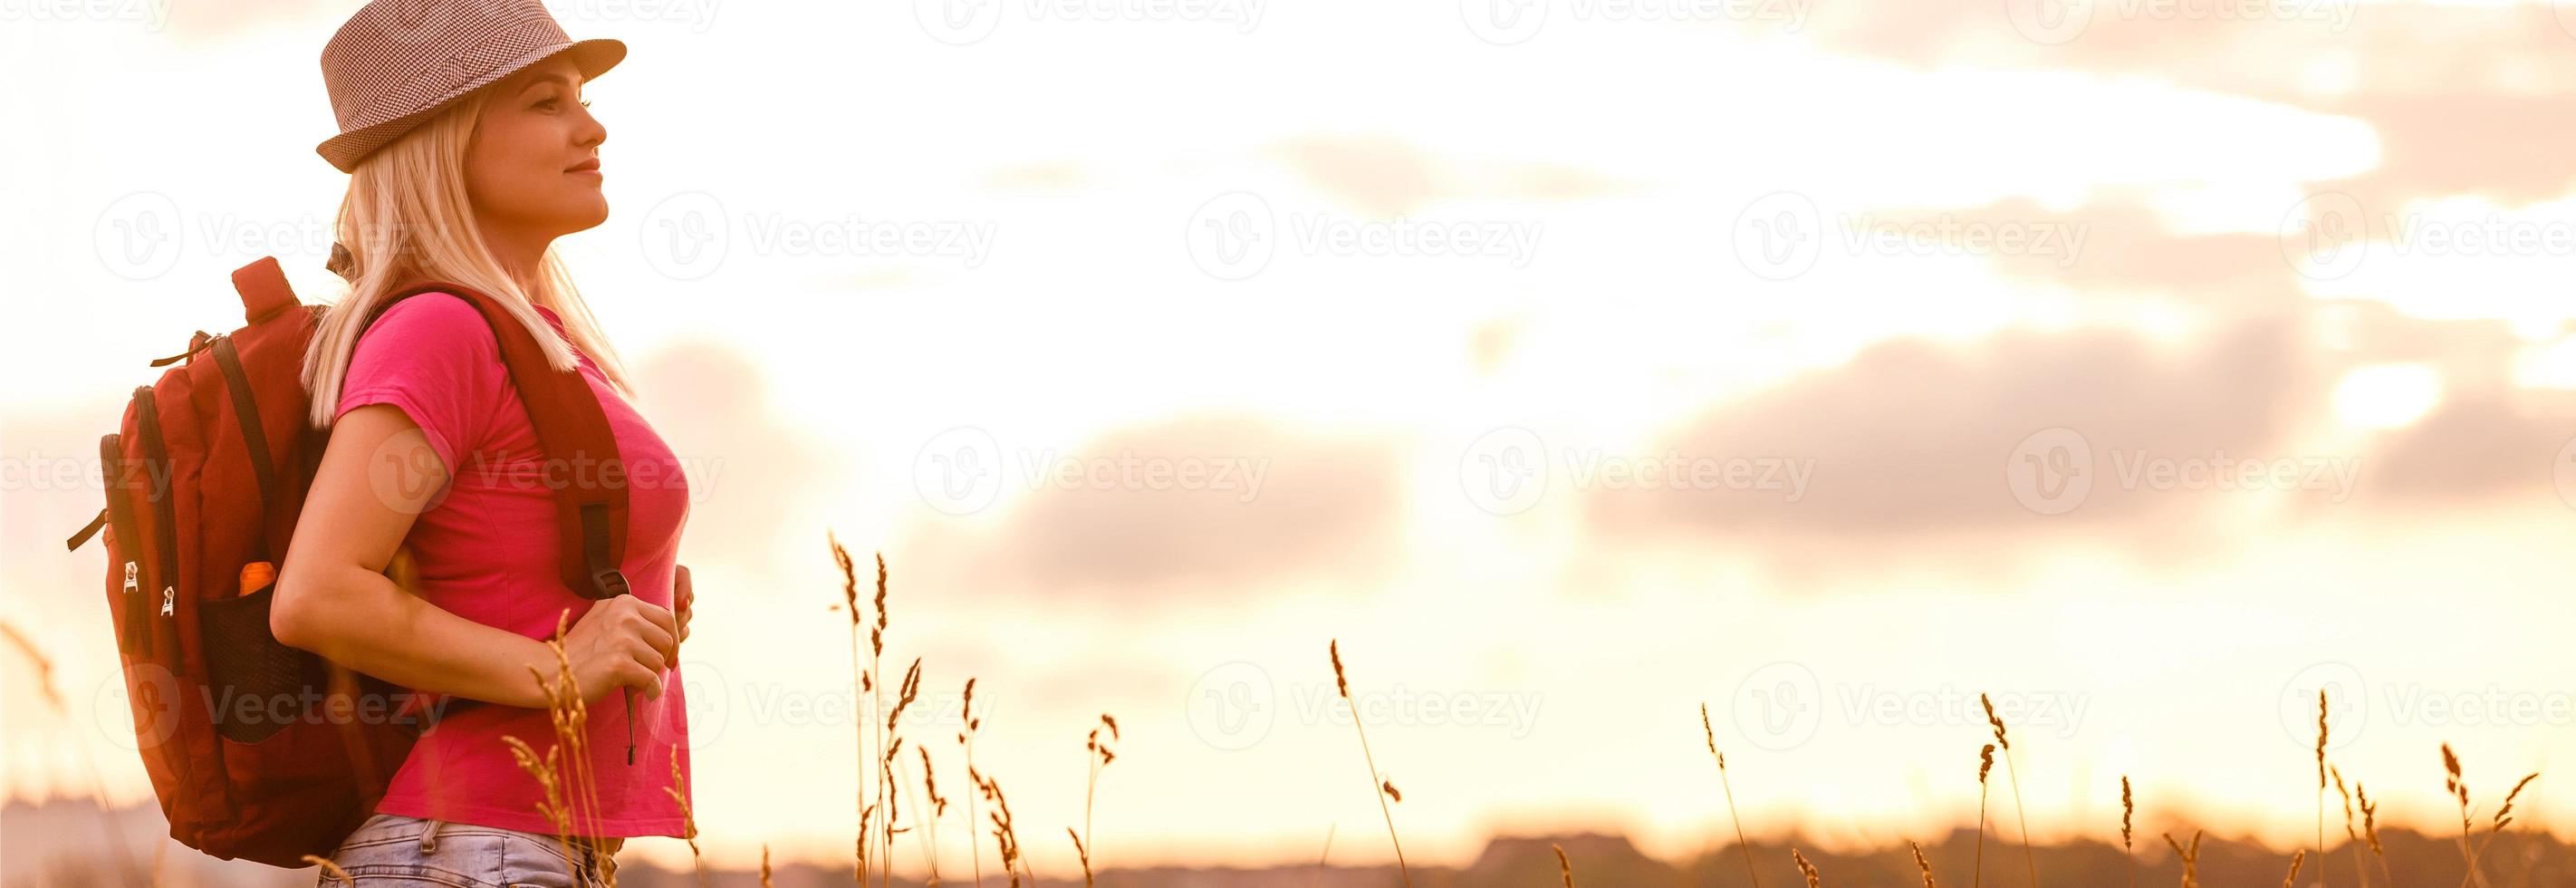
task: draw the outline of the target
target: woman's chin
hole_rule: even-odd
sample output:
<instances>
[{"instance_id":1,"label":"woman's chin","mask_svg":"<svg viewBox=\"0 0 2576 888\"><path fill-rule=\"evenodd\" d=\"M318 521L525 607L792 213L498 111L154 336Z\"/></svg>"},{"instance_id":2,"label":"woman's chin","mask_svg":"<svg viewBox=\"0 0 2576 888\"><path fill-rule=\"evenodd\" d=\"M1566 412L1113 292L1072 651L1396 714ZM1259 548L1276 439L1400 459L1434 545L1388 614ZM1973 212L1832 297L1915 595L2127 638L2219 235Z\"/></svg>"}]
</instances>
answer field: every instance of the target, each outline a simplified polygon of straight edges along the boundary
<instances>
[{"instance_id":1,"label":"woman's chin","mask_svg":"<svg viewBox=\"0 0 2576 888\"><path fill-rule=\"evenodd\" d=\"M584 198L575 200L560 217L565 221L564 229L567 233L585 230L599 226L605 222L609 214L609 206L604 196L595 191Z\"/></svg>"}]
</instances>

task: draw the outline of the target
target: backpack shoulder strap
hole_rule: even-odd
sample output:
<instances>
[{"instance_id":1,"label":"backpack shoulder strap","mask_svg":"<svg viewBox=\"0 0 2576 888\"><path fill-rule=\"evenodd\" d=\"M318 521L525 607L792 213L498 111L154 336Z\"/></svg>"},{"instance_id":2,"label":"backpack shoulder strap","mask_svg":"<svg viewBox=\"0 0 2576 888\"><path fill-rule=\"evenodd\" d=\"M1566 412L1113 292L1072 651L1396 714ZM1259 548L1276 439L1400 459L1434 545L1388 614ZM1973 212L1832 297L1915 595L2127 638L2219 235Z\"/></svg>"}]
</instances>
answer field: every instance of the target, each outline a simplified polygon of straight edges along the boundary
<instances>
[{"instance_id":1,"label":"backpack shoulder strap","mask_svg":"<svg viewBox=\"0 0 2576 888\"><path fill-rule=\"evenodd\" d=\"M614 435L594 392L580 372L555 371L532 333L494 297L457 284L423 283L400 289L376 305L360 332L399 300L423 293L444 292L459 296L476 308L496 335L503 364L530 417L546 461L542 477L551 490L556 508L561 578L577 594L596 600L628 593L627 580L621 569L626 543L629 502L626 476Z\"/></svg>"}]
</instances>

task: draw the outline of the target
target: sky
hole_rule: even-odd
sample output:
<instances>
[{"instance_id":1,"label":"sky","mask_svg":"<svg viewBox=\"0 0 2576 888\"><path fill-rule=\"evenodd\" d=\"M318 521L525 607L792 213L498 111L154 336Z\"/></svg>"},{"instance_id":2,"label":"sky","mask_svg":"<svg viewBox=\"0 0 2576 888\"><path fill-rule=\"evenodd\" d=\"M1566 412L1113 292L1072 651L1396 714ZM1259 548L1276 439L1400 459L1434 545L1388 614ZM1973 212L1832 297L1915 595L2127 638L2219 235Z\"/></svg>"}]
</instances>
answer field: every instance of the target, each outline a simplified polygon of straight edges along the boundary
<instances>
[{"instance_id":1,"label":"sky","mask_svg":"<svg viewBox=\"0 0 2576 888\"><path fill-rule=\"evenodd\" d=\"M1082 816L1081 735L1109 711L1124 737L1093 801L1095 859L1116 864L1293 861L1391 859L1325 651L1338 638L1378 772L1405 791L1393 814L1416 860L1465 861L1495 832L1615 828L1660 856L1695 854L1726 828L1699 716L1704 702L1750 831L1866 847L1974 823L1985 692L2014 726L2013 770L2038 841L2116 835L2120 775L2136 781L2142 818L2294 847L2312 826L2315 692L2335 700L2329 754L2403 825L2445 823L2438 746L2458 748L2482 807L2531 770L2522 823L2570 836L2576 785L2545 773L2576 750L2576 650L2564 643L2576 502L2576 176L2576 8L2541 3L1685 0L671 2L550 2L572 36L625 39L630 57L584 91L603 123L608 222L557 242L693 482L685 543L700 605L684 654L703 847L720 861L843 855L853 823L849 649L826 532L891 565L889 657L924 659L927 737L953 731L955 690L973 676L986 721L974 753L1041 835ZM353 3L0 0L0 99L7 348L0 348L0 616L41 645L70 713L52 714L23 655L5 656L0 792L147 802L96 587L99 555L58 546L98 508L93 448L152 359L239 324L227 271L274 254L308 302L339 295L323 266L343 178L311 152L333 123L315 59ZM1040 871L1072 870L1071 848L1032 839ZM644 839L629 854L684 863L679 841ZM963 859L966 828L953 812L942 858Z\"/></svg>"}]
</instances>

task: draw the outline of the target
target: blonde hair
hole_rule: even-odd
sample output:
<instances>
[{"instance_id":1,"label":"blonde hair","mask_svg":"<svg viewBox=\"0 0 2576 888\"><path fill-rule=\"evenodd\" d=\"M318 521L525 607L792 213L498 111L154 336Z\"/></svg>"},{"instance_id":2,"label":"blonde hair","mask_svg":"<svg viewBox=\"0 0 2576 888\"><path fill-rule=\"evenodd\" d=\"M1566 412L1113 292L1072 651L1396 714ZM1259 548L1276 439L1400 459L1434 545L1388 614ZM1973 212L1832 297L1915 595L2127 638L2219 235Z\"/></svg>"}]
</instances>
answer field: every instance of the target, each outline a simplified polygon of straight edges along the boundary
<instances>
[{"instance_id":1,"label":"blonde hair","mask_svg":"<svg viewBox=\"0 0 2576 888\"><path fill-rule=\"evenodd\" d=\"M303 379L311 398L310 420L315 428L330 428L362 326L383 300L406 285L429 281L453 282L495 297L535 338L556 371L572 371L578 366L573 347L590 356L618 391L633 394L629 379L552 245L543 253L533 282L515 280L484 242L468 196L464 167L468 147L491 90L477 90L356 164L336 221L336 239L347 250L349 291L323 311L305 358ZM558 315L571 342L558 336L532 306L544 306Z\"/></svg>"}]
</instances>

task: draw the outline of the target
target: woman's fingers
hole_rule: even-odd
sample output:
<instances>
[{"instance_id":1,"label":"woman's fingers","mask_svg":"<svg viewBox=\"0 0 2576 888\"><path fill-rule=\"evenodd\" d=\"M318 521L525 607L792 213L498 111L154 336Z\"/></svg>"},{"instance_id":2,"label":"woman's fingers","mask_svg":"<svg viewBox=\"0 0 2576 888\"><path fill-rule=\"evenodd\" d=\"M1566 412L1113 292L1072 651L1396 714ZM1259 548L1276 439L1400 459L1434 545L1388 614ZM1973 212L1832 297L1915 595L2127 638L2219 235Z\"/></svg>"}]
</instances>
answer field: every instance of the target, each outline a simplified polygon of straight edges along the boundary
<instances>
[{"instance_id":1,"label":"woman's fingers","mask_svg":"<svg viewBox=\"0 0 2576 888\"><path fill-rule=\"evenodd\" d=\"M674 595L675 607L677 613L678 641L684 642L689 634L689 626L694 600L694 593L689 568L684 565L675 565Z\"/></svg>"},{"instance_id":2,"label":"woman's fingers","mask_svg":"<svg viewBox=\"0 0 2576 888\"><path fill-rule=\"evenodd\" d=\"M647 640L638 638L629 640L626 653L632 661L657 675L668 667L669 660L660 649Z\"/></svg>"},{"instance_id":3,"label":"woman's fingers","mask_svg":"<svg viewBox=\"0 0 2576 888\"><path fill-rule=\"evenodd\" d=\"M661 652L666 660L676 660L677 653L678 625L671 611L631 596L622 596L612 601L624 602L620 606L629 609L633 615L632 632L648 642Z\"/></svg>"},{"instance_id":4,"label":"woman's fingers","mask_svg":"<svg viewBox=\"0 0 2576 888\"><path fill-rule=\"evenodd\" d=\"M658 671L649 668L638 662L629 661L620 671L620 685L641 689L649 699L658 699L663 689L663 683Z\"/></svg>"}]
</instances>

